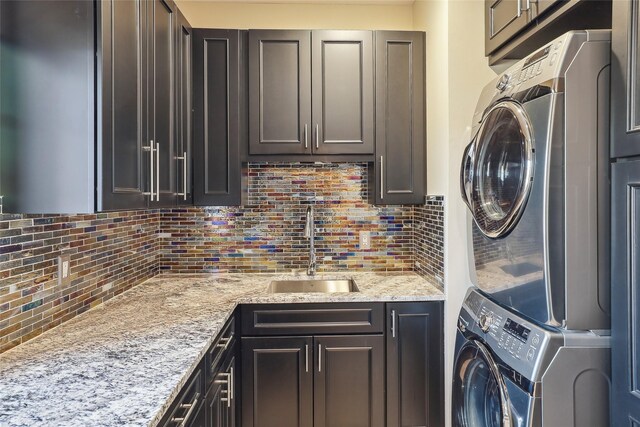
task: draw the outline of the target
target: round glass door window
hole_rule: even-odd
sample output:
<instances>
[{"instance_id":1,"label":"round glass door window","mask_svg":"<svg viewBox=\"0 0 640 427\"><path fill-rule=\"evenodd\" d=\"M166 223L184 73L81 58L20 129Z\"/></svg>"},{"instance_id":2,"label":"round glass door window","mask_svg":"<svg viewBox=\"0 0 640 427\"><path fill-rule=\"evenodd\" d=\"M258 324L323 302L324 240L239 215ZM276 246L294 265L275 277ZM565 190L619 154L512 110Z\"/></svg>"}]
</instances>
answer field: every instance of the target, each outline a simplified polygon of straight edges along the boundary
<instances>
[{"instance_id":1,"label":"round glass door window","mask_svg":"<svg viewBox=\"0 0 640 427\"><path fill-rule=\"evenodd\" d=\"M504 101L494 106L485 116L474 143L474 153L470 200L470 206L476 224L485 235L492 238L499 238L509 233L518 221L525 207L532 183L534 166L534 150L530 123L525 112L519 104L509 101Z\"/></svg>"},{"instance_id":2,"label":"round glass door window","mask_svg":"<svg viewBox=\"0 0 640 427\"><path fill-rule=\"evenodd\" d=\"M487 350L481 344L471 341L462 348L458 356L454 370L453 397L454 418L453 423L455 427L511 427L508 402L505 389L497 369Z\"/></svg>"}]
</instances>

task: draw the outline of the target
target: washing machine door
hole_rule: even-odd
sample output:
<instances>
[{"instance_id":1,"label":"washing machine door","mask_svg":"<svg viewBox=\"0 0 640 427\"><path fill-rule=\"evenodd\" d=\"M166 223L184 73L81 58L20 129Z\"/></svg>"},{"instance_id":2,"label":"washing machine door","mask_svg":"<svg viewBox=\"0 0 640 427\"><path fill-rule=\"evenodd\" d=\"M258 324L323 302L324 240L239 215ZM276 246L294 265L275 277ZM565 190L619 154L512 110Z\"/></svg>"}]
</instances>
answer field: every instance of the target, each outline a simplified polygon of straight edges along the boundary
<instances>
[{"instance_id":1,"label":"washing machine door","mask_svg":"<svg viewBox=\"0 0 640 427\"><path fill-rule=\"evenodd\" d=\"M456 359L454 369L454 378L452 394L453 422L453 427L509 427L513 426L507 391L497 366L486 347L478 341L469 340L460 350Z\"/></svg>"},{"instance_id":2,"label":"washing machine door","mask_svg":"<svg viewBox=\"0 0 640 427\"><path fill-rule=\"evenodd\" d=\"M525 111L518 102L506 100L496 104L486 113L476 136L464 154L461 176L463 195L472 213L474 220L481 232L490 238L499 238L508 234L515 226L525 208L533 180L534 166L534 144L530 122Z\"/></svg>"}]
</instances>

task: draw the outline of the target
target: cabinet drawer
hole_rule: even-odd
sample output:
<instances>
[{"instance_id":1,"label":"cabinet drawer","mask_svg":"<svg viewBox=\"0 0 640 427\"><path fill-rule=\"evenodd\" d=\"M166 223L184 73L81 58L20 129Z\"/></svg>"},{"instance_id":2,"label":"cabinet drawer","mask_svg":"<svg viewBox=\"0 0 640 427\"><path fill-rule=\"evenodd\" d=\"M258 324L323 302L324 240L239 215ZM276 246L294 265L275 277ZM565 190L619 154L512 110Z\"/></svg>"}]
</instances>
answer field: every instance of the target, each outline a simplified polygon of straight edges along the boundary
<instances>
[{"instance_id":1,"label":"cabinet drawer","mask_svg":"<svg viewBox=\"0 0 640 427\"><path fill-rule=\"evenodd\" d=\"M381 333L384 328L384 308L382 303L316 303L312 304L264 304L258 305L250 304L241 306L241 330L243 336L286 335L295 335L349 333Z\"/></svg>"},{"instance_id":2,"label":"cabinet drawer","mask_svg":"<svg viewBox=\"0 0 640 427\"><path fill-rule=\"evenodd\" d=\"M204 400L203 387L203 373L204 367L201 362L198 367L181 391L178 398L175 399L167 413L159 425L166 427L179 425L183 425L187 426L192 425L191 421L195 418Z\"/></svg>"},{"instance_id":3,"label":"cabinet drawer","mask_svg":"<svg viewBox=\"0 0 640 427\"><path fill-rule=\"evenodd\" d=\"M235 316L230 318L222 329L214 343L210 347L207 354L207 371L209 377L214 372L223 361L227 359L228 354L232 353L235 346L236 339L235 326Z\"/></svg>"}]
</instances>

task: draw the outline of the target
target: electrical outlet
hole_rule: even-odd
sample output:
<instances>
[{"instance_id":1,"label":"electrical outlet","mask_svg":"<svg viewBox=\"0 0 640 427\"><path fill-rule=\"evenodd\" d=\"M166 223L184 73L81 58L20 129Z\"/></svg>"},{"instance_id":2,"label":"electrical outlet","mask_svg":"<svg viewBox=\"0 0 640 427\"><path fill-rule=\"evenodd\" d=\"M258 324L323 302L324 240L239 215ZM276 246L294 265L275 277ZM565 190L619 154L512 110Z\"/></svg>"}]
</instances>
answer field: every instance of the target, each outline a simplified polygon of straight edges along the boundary
<instances>
[{"instance_id":1,"label":"electrical outlet","mask_svg":"<svg viewBox=\"0 0 640 427\"><path fill-rule=\"evenodd\" d=\"M362 249L367 250L371 248L370 233L369 231L360 231L359 238L359 243L360 249Z\"/></svg>"},{"instance_id":2,"label":"electrical outlet","mask_svg":"<svg viewBox=\"0 0 640 427\"><path fill-rule=\"evenodd\" d=\"M62 255L58 257L58 285L67 285L70 280L70 255Z\"/></svg>"}]
</instances>

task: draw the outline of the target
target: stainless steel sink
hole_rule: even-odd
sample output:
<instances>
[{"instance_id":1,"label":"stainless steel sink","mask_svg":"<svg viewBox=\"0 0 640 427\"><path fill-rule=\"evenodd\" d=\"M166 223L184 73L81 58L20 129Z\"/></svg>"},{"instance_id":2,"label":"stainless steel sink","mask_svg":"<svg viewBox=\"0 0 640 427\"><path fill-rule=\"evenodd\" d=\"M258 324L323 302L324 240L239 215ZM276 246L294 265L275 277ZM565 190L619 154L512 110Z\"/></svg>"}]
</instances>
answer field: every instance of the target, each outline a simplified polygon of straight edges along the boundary
<instances>
[{"instance_id":1,"label":"stainless steel sink","mask_svg":"<svg viewBox=\"0 0 640 427\"><path fill-rule=\"evenodd\" d=\"M270 282L267 291L270 293L325 293L348 292L359 292L359 290L352 279L337 279L331 280L313 279L303 280L275 280Z\"/></svg>"}]
</instances>

